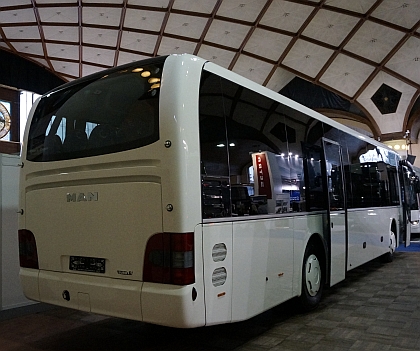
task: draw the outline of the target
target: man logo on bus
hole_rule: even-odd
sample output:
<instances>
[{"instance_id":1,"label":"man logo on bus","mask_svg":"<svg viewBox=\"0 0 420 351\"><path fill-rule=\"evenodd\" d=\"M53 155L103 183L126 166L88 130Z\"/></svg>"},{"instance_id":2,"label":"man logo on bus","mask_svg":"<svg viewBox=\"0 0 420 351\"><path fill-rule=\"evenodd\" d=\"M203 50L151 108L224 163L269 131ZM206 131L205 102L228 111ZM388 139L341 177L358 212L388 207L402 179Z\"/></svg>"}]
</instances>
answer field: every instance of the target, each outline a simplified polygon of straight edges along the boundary
<instances>
[{"instance_id":1,"label":"man logo on bus","mask_svg":"<svg viewBox=\"0 0 420 351\"><path fill-rule=\"evenodd\" d=\"M86 193L67 193L67 202L73 202L92 201L98 201L98 192L88 192Z\"/></svg>"}]
</instances>

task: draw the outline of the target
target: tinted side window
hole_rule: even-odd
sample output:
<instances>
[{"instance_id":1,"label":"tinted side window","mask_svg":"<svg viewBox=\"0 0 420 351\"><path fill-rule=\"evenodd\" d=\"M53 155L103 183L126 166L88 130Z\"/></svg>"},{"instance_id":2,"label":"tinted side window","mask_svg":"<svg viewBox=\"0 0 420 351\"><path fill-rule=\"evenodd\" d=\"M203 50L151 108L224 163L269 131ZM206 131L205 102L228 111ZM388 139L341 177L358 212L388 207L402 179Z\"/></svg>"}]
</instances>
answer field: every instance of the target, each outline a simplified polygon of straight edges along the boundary
<instances>
[{"instance_id":1,"label":"tinted side window","mask_svg":"<svg viewBox=\"0 0 420 351\"><path fill-rule=\"evenodd\" d=\"M347 196L347 202L348 208L355 208L378 207L397 205L399 204L399 192L397 180L397 172L392 155L385 149L371 145L355 137L347 135L347 145L349 164L345 166L345 173Z\"/></svg>"},{"instance_id":2,"label":"tinted side window","mask_svg":"<svg viewBox=\"0 0 420 351\"><path fill-rule=\"evenodd\" d=\"M228 159L228 147L226 132L226 122L224 110L224 101L221 86L221 80L218 76L203 72L201 82L199 108L201 168L202 186L202 210L203 218L225 217L231 215L230 196L230 187Z\"/></svg>"},{"instance_id":3,"label":"tinted side window","mask_svg":"<svg viewBox=\"0 0 420 351\"><path fill-rule=\"evenodd\" d=\"M305 145L310 131L316 123L308 116L230 81L204 72L200 94L200 139L203 185L203 217L259 215L264 214L285 213L324 209L325 205L324 196L313 200L314 208L307 207L307 193L305 185L305 164L306 152ZM313 132L312 138L319 144L322 133ZM320 154L316 161L320 173ZM323 183L319 178L321 188ZM315 206L315 201L321 202Z\"/></svg>"}]
</instances>

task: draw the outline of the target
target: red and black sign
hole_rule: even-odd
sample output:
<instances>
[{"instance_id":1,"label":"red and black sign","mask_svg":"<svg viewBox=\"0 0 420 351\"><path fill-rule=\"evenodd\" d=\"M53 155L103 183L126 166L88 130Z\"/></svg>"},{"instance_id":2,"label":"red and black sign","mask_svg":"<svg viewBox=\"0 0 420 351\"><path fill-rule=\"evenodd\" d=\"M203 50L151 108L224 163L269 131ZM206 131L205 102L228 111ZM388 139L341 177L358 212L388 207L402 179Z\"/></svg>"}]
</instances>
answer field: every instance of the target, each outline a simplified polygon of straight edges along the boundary
<instances>
[{"instance_id":1,"label":"red and black sign","mask_svg":"<svg viewBox=\"0 0 420 351\"><path fill-rule=\"evenodd\" d=\"M268 199L272 199L271 183L266 155L261 153L262 154L258 154L255 156L256 164L256 170L258 187L258 191L259 195L266 195Z\"/></svg>"}]
</instances>

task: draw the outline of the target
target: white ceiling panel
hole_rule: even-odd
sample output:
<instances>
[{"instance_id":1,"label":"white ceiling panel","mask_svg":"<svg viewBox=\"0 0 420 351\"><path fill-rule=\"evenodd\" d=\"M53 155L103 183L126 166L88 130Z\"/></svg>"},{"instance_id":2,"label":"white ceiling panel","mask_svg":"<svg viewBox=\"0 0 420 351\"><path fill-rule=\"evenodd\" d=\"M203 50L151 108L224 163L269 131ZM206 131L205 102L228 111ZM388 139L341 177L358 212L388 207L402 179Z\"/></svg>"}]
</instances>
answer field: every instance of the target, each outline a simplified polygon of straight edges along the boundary
<instances>
[{"instance_id":1,"label":"white ceiling panel","mask_svg":"<svg viewBox=\"0 0 420 351\"><path fill-rule=\"evenodd\" d=\"M9 40L14 40L19 39L17 40L26 39L41 39L39 29L37 26L20 26L16 27L4 27L3 30L6 36Z\"/></svg>"},{"instance_id":2,"label":"white ceiling panel","mask_svg":"<svg viewBox=\"0 0 420 351\"><path fill-rule=\"evenodd\" d=\"M352 98L365 82L367 78L374 71L374 67L343 54L339 54L328 68L319 81Z\"/></svg>"},{"instance_id":3,"label":"white ceiling panel","mask_svg":"<svg viewBox=\"0 0 420 351\"><path fill-rule=\"evenodd\" d=\"M327 48L322 47L306 41L299 39L295 44L283 61L284 65L311 77L315 77L320 71L327 62L333 53L333 51Z\"/></svg>"},{"instance_id":4,"label":"white ceiling panel","mask_svg":"<svg viewBox=\"0 0 420 351\"><path fill-rule=\"evenodd\" d=\"M115 52L111 50L89 47L84 46L83 49L82 53L83 61L92 63L97 64L109 66L113 66L114 62Z\"/></svg>"},{"instance_id":5,"label":"white ceiling panel","mask_svg":"<svg viewBox=\"0 0 420 351\"><path fill-rule=\"evenodd\" d=\"M78 0L36 0L37 5L40 4L48 4L52 5L57 4L72 4L72 5L76 4L76 5L78 4ZM84 2L86 2L85 0Z\"/></svg>"},{"instance_id":6,"label":"white ceiling panel","mask_svg":"<svg viewBox=\"0 0 420 351\"><path fill-rule=\"evenodd\" d=\"M217 0L175 0L173 7L175 9L193 12L211 14L214 9L217 2Z\"/></svg>"},{"instance_id":7,"label":"white ceiling panel","mask_svg":"<svg viewBox=\"0 0 420 351\"><path fill-rule=\"evenodd\" d=\"M157 35L153 35L134 32L124 31L122 35L121 46L124 49L137 51L145 53L153 53L155 48L158 37Z\"/></svg>"},{"instance_id":8,"label":"white ceiling panel","mask_svg":"<svg viewBox=\"0 0 420 351\"><path fill-rule=\"evenodd\" d=\"M230 22L218 20L214 20L211 25L204 40L207 41L229 47L235 48L239 48L248 33L250 29L248 26Z\"/></svg>"},{"instance_id":9,"label":"white ceiling panel","mask_svg":"<svg viewBox=\"0 0 420 351\"><path fill-rule=\"evenodd\" d=\"M118 65L121 65L137 61L145 59L150 57L142 55L124 52L122 51L120 51L118 57Z\"/></svg>"},{"instance_id":10,"label":"white ceiling panel","mask_svg":"<svg viewBox=\"0 0 420 351\"><path fill-rule=\"evenodd\" d=\"M58 4L76 4L76 5L78 4L78 0L36 0L36 3L39 4L51 4L49 5Z\"/></svg>"},{"instance_id":11,"label":"white ceiling panel","mask_svg":"<svg viewBox=\"0 0 420 351\"><path fill-rule=\"evenodd\" d=\"M276 61L278 60L290 42L293 37L285 35L280 34L257 28L256 28L246 45L244 49L246 51L257 55L266 57L269 59Z\"/></svg>"},{"instance_id":12,"label":"white ceiling panel","mask_svg":"<svg viewBox=\"0 0 420 351\"><path fill-rule=\"evenodd\" d=\"M100 67L86 64L83 64L82 66L83 76L85 76L99 72L103 71L104 69Z\"/></svg>"},{"instance_id":13,"label":"white ceiling panel","mask_svg":"<svg viewBox=\"0 0 420 351\"><path fill-rule=\"evenodd\" d=\"M2 0L0 6L5 7L13 6L24 5L30 5L32 4L31 0Z\"/></svg>"},{"instance_id":14,"label":"white ceiling panel","mask_svg":"<svg viewBox=\"0 0 420 351\"><path fill-rule=\"evenodd\" d=\"M39 8L38 10L41 22L48 23L58 23L67 24L71 23L78 24L78 8L74 6L75 7L56 7L58 8L51 7Z\"/></svg>"},{"instance_id":15,"label":"white ceiling panel","mask_svg":"<svg viewBox=\"0 0 420 351\"><path fill-rule=\"evenodd\" d=\"M50 40L68 42L78 43L79 41L79 28L77 27L61 26L43 26L43 32L46 40Z\"/></svg>"},{"instance_id":16,"label":"white ceiling panel","mask_svg":"<svg viewBox=\"0 0 420 351\"><path fill-rule=\"evenodd\" d=\"M169 0L128 0L128 4L131 5L146 6L158 8L167 8L169 4Z\"/></svg>"},{"instance_id":17,"label":"white ceiling panel","mask_svg":"<svg viewBox=\"0 0 420 351\"><path fill-rule=\"evenodd\" d=\"M274 72L269 81L267 85L268 88L276 92L278 92L290 82L296 76L292 73L282 68L278 67L277 67Z\"/></svg>"},{"instance_id":18,"label":"white ceiling panel","mask_svg":"<svg viewBox=\"0 0 420 351\"><path fill-rule=\"evenodd\" d=\"M105 29L99 28L95 28L87 27L89 28L84 28L82 33L83 37L83 43L99 45L117 47L117 40L119 32L116 30Z\"/></svg>"},{"instance_id":19,"label":"white ceiling panel","mask_svg":"<svg viewBox=\"0 0 420 351\"><path fill-rule=\"evenodd\" d=\"M162 26L162 22L165 16L164 12L140 10L128 8L126 12L125 18L124 27L129 28L145 30L159 32Z\"/></svg>"},{"instance_id":20,"label":"white ceiling panel","mask_svg":"<svg viewBox=\"0 0 420 351\"><path fill-rule=\"evenodd\" d=\"M270 72L273 65L270 64L245 55L241 55L232 70L237 73L257 83L262 84Z\"/></svg>"},{"instance_id":21,"label":"white ceiling panel","mask_svg":"<svg viewBox=\"0 0 420 351\"><path fill-rule=\"evenodd\" d=\"M200 38L205 27L209 19L206 18L176 14L171 13L165 28L165 33L167 33L196 39Z\"/></svg>"},{"instance_id":22,"label":"white ceiling panel","mask_svg":"<svg viewBox=\"0 0 420 351\"><path fill-rule=\"evenodd\" d=\"M121 8L93 7L82 7L82 19L83 23L90 24L112 26L118 27L120 25L121 17Z\"/></svg>"},{"instance_id":23,"label":"white ceiling panel","mask_svg":"<svg viewBox=\"0 0 420 351\"><path fill-rule=\"evenodd\" d=\"M412 28L420 19L420 4L418 0L384 0L372 14L372 16L391 23L408 28Z\"/></svg>"},{"instance_id":24,"label":"white ceiling panel","mask_svg":"<svg viewBox=\"0 0 420 351\"><path fill-rule=\"evenodd\" d=\"M103 4L112 4L121 5L123 2L123 0L100 0L100 3ZM98 0L83 0L83 3L90 4L98 4Z\"/></svg>"},{"instance_id":25,"label":"white ceiling panel","mask_svg":"<svg viewBox=\"0 0 420 351\"><path fill-rule=\"evenodd\" d=\"M315 16L303 32L303 35L326 43L338 47L349 34L354 27L359 22L359 18L331 11L321 9Z\"/></svg>"},{"instance_id":26,"label":"white ceiling panel","mask_svg":"<svg viewBox=\"0 0 420 351\"><path fill-rule=\"evenodd\" d=\"M30 9L19 9L3 11L0 11L0 24L5 23L17 23L15 24L31 22L36 23L36 18L33 9L28 8Z\"/></svg>"},{"instance_id":27,"label":"white ceiling panel","mask_svg":"<svg viewBox=\"0 0 420 351\"><path fill-rule=\"evenodd\" d=\"M235 55L235 52L222 49L207 45L202 45L199 50L198 55L198 56L208 60L218 65L223 67L228 68L232 61Z\"/></svg>"},{"instance_id":28,"label":"white ceiling panel","mask_svg":"<svg viewBox=\"0 0 420 351\"><path fill-rule=\"evenodd\" d=\"M401 48L390 60L387 64L386 67L394 71L403 76L407 77L420 85L420 38L410 37L407 41Z\"/></svg>"},{"instance_id":29,"label":"white ceiling panel","mask_svg":"<svg viewBox=\"0 0 420 351\"><path fill-rule=\"evenodd\" d=\"M279 0L274 0L270 6L262 19L260 23L267 26L288 31L295 33L298 32L301 27L307 19L314 9L312 6L303 5L295 3Z\"/></svg>"},{"instance_id":30,"label":"white ceiling panel","mask_svg":"<svg viewBox=\"0 0 420 351\"><path fill-rule=\"evenodd\" d=\"M30 59L30 60L40 64L40 65L45 67L49 67L49 65L47 61L43 58L34 57Z\"/></svg>"},{"instance_id":31,"label":"white ceiling panel","mask_svg":"<svg viewBox=\"0 0 420 351\"><path fill-rule=\"evenodd\" d=\"M163 37L158 51L158 55L180 54L185 53L193 53L196 47L196 43L179 39L176 39L167 37Z\"/></svg>"},{"instance_id":32,"label":"white ceiling panel","mask_svg":"<svg viewBox=\"0 0 420 351\"><path fill-rule=\"evenodd\" d=\"M52 64L55 70L66 75L73 76L78 76L79 74L79 64L77 63L59 61L51 60L51 64Z\"/></svg>"},{"instance_id":33,"label":"white ceiling panel","mask_svg":"<svg viewBox=\"0 0 420 351\"><path fill-rule=\"evenodd\" d=\"M332 6L343 9L355 12L364 14L365 13L375 4L377 0L326 0L326 5Z\"/></svg>"},{"instance_id":34,"label":"white ceiling panel","mask_svg":"<svg viewBox=\"0 0 420 351\"><path fill-rule=\"evenodd\" d=\"M31 55L37 55L42 56L46 55L43 48L42 44L37 42L15 42L14 41L13 46L17 52L28 54Z\"/></svg>"},{"instance_id":35,"label":"white ceiling panel","mask_svg":"<svg viewBox=\"0 0 420 351\"><path fill-rule=\"evenodd\" d=\"M375 62L381 62L403 37L404 33L382 25L370 21L366 21L344 48L344 49L366 58Z\"/></svg>"},{"instance_id":36,"label":"white ceiling panel","mask_svg":"<svg viewBox=\"0 0 420 351\"><path fill-rule=\"evenodd\" d=\"M233 18L241 20L250 22L254 22L257 18L260 13L266 2L267 1L255 0L226 0L222 2L222 3L217 12L217 15L224 17Z\"/></svg>"},{"instance_id":37,"label":"white ceiling panel","mask_svg":"<svg viewBox=\"0 0 420 351\"><path fill-rule=\"evenodd\" d=\"M60 58L74 60L79 60L79 50L78 46L71 45L53 44L50 43L46 44L48 55L49 57L56 58Z\"/></svg>"}]
</instances>

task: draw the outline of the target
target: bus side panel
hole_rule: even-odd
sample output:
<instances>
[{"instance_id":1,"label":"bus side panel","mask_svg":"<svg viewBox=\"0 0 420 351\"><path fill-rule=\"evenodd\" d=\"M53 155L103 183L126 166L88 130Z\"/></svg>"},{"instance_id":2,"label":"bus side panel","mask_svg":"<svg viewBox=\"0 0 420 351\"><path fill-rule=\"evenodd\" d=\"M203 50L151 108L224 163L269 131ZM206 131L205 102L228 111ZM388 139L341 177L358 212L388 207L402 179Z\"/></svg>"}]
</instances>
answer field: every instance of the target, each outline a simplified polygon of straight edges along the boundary
<instances>
[{"instance_id":1,"label":"bus side panel","mask_svg":"<svg viewBox=\"0 0 420 351\"><path fill-rule=\"evenodd\" d=\"M234 247L232 317L233 321L245 320L291 298L293 281L293 218L280 218L238 222L233 222L233 243Z\"/></svg>"},{"instance_id":2,"label":"bus side panel","mask_svg":"<svg viewBox=\"0 0 420 351\"><path fill-rule=\"evenodd\" d=\"M389 251L389 236L391 220L398 217L398 209L393 207L387 208L377 208L350 210L348 212L348 270L355 268Z\"/></svg>"},{"instance_id":3,"label":"bus side panel","mask_svg":"<svg viewBox=\"0 0 420 351\"><path fill-rule=\"evenodd\" d=\"M345 211L337 211L331 213L330 217L331 223L331 247L330 249L331 253L330 276L330 287L340 282L345 279L346 275L347 268L346 261L346 234Z\"/></svg>"},{"instance_id":4,"label":"bus side panel","mask_svg":"<svg viewBox=\"0 0 420 351\"><path fill-rule=\"evenodd\" d=\"M195 283L190 285L180 286L167 284L149 283L143 283L141 295L141 299L143 318L144 322L179 328L191 328L205 326L205 303L203 277L202 238L202 225L196 225L194 235L194 245L195 249L194 254L195 278Z\"/></svg>"},{"instance_id":5,"label":"bus side panel","mask_svg":"<svg viewBox=\"0 0 420 351\"><path fill-rule=\"evenodd\" d=\"M232 318L232 310L231 306L232 300L232 282L233 278L232 263L233 252L232 241L232 222L226 222L214 224L205 224L203 227L203 250L204 272L205 295L206 307L206 325L210 325L230 322Z\"/></svg>"}]
</instances>

